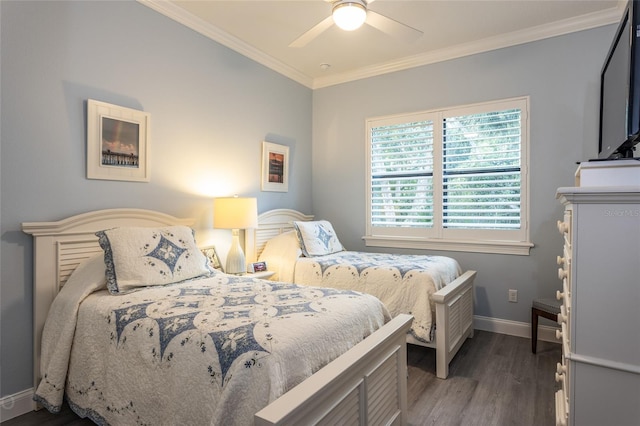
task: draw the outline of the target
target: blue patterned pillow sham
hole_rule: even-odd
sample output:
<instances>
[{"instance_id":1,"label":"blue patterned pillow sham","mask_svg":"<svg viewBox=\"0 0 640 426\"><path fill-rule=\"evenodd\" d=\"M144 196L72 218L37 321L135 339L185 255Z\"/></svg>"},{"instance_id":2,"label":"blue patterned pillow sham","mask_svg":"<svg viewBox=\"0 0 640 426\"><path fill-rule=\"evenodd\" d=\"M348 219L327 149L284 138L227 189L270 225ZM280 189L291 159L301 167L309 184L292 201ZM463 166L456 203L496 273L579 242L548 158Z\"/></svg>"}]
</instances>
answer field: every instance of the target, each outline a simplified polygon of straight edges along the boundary
<instances>
[{"instance_id":1,"label":"blue patterned pillow sham","mask_svg":"<svg viewBox=\"0 0 640 426\"><path fill-rule=\"evenodd\" d=\"M345 250L340 242L330 222L324 220L319 221L312 221L304 222L295 220L294 224L303 254L308 257L325 255Z\"/></svg>"},{"instance_id":2,"label":"blue patterned pillow sham","mask_svg":"<svg viewBox=\"0 0 640 426\"><path fill-rule=\"evenodd\" d=\"M184 226L172 226L161 228L125 227L111 229L97 232L99 243L104 252L104 259L106 270L107 287L112 294L123 293L141 287L170 284L202 276L208 275L212 272L207 259L197 246L194 237L194 232L191 228Z\"/></svg>"}]
</instances>

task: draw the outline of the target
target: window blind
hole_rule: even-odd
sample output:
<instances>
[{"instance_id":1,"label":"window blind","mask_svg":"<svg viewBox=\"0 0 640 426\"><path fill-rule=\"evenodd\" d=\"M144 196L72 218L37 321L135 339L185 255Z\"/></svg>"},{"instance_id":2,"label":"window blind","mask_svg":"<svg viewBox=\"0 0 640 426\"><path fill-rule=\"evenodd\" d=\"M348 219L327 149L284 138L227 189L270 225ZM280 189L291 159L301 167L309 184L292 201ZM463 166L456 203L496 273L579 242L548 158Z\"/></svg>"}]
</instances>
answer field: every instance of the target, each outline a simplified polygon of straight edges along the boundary
<instances>
[{"instance_id":1,"label":"window blind","mask_svg":"<svg viewBox=\"0 0 640 426\"><path fill-rule=\"evenodd\" d=\"M521 155L521 111L517 109L506 110L447 118L443 119L443 227L454 229L519 229L521 225L521 171L520 167Z\"/></svg>"},{"instance_id":2,"label":"window blind","mask_svg":"<svg viewBox=\"0 0 640 426\"><path fill-rule=\"evenodd\" d=\"M419 248L518 254L527 254L530 247L528 216L529 184L528 161L528 96L455 107L372 118L367 120L367 216L365 242L369 245L382 247Z\"/></svg>"},{"instance_id":3,"label":"window blind","mask_svg":"<svg viewBox=\"0 0 640 426\"><path fill-rule=\"evenodd\" d=\"M386 125L372 129L370 137L371 143L371 223L377 227L393 226L412 227L433 227L433 120Z\"/></svg>"}]
</instances>

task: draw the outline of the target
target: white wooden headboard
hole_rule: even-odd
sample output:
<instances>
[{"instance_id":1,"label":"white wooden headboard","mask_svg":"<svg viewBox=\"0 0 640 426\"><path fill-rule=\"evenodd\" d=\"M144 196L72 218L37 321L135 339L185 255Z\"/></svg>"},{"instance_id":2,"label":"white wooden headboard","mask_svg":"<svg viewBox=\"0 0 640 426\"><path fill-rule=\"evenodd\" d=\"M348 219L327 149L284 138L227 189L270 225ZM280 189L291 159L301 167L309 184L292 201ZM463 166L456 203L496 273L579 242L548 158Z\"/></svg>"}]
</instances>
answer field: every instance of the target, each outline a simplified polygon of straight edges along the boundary
<instances>
[{"instance_id":1,"label":"white wooden headboard","mask_svg":"<svg viewBox=\"0 0 640 426\"><path fill-rule=\"evenodd\" d=\"M268 240L280 234L293 229L293 221L308 221L313 220L314 216L305 214L295 210L289 209L275 209L263 213L258 216L258 228L245 230L245 251L248 262L255 262L258 258Z\"/></svg>"},{"instance_id":2,"label":"white wooden headboard","mask_svg":"<svg viewBox=\"0 0 640 426\"><path fill-rule=\"evenodd\" d=\"M70 275L82 261L102 252L95 233L101 230L124 226L155 227L160 226L181 225L192 226L195 220L188 218L177 218L163 213L141 209L109 209L94 211L77 215L54 222L22 222L22 231L33 236L33 263L34 267L33 288L34 390L40 382L40 357L42 333L49 309L55 297Z\"/></svg>"}]
</instances>

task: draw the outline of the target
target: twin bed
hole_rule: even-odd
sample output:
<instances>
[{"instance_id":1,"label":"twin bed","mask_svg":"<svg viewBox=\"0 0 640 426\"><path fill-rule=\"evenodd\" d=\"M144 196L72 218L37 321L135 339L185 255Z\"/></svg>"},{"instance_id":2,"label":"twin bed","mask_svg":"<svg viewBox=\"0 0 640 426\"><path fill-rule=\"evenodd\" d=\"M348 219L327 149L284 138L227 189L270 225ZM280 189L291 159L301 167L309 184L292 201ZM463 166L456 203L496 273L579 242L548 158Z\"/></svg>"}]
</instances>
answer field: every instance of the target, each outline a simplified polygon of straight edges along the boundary
<instances>
[{"instance_id":1,"label":"twin bed","mask_svg":"<svg viewBox=\"0 0 640 426\"><path fill-rule=\"evenodd\" d=\"M313 221L314 217L292 209L276 209L260 214L258 218L258 228L245 231L245 246L249 261L265 260L269 269L276 272L275 279L306 285L312 285L355 290L372 294L383 301L393 316L403 313L414 316L413 325L407 337L408 343L436 349L436 376L444 380L448 375L449 364L467 337L473 337L473 284L476 272L471 270L462 272L457 262L449 257L431 256L393 255L343 251L330 224L324 221ZM319 256L307 256L302 254L305 238L299 245L300 236L307 236L306 252L312 251ZM307 222L314 225L302 227Z\"/></svg>"},{"instance_id":2,"label":"twin bed","mask_svg":"<svg viewBox=\"0 0 640 426\"><path fill-rule=\"evenodd\" d=\"M239 424L335 424L339 422L358 424L405 424L407 403L406 384L406 342L413 316L392 313L375 297L350 289L309 286L239 277L208 270L187 230L192 221L141 209L108 209L82 214L54 222L23 223L23 231L34 236L34 377L37 401L54 412L61 406L63 394L75 411L99 424L154 423ZM472 329L472 283L475 273L470 270L431 295L438 312L445 312L448 317L436 316L437 328L436 342L444 341L446 353L442 358L438 352L438 376L447 375L440 362L448 363ZM247 234L247 252L256 259L269 238L291 229L291 211L276 211L261 214L259 228ZM456 330L457 337L441 336L441 329ZM127 233L98 232L127 226ZM156 274L149 282L148 273L137 275L144 268ZM453 326L447 325L453 311L458 313ZM140 263L126 264L132 258L139 258ZM464 291L442 292L463 286ZM459 313L468 311L466 319Z\"/></svg>"}]
</instances>

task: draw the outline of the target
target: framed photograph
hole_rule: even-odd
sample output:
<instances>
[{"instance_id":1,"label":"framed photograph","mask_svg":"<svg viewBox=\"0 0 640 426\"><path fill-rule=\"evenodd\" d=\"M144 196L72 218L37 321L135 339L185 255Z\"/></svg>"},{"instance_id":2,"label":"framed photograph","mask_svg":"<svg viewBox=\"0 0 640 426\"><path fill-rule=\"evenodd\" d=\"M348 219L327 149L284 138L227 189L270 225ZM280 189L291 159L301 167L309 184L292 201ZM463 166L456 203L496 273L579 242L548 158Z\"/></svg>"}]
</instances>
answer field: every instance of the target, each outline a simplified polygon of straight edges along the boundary
<instances>
[{"instance_id":1,"label":"framed photograph","mask_svg":"<svg viewBox=\"0 0 640 426\"><path fill-rule=\"evenodd\" d=\"M261 191L288 192L288 173L289 151L289 147L268 142L263 142L262 169L262 178Z\"/></svg>"},{"instance_id":2,"label":"framed photograph","mask_svg":"<svg viewBox=\"0 0 640 426\"><path fill-rule=\"evenodd\" d=\"M224 272L222 264L214 246L208 246L200 248L202 252L208 260L211 267L222 272Z\"/></svg>"},{"instance_id":3,"label":"framed photograph","mask_svg":"<svg viewBox=\"0 0 640 426\"><path fill-rule=\"evenodd\" d=\"M150 114L136 110L89 99L87 107L87 179L96 179L149 182L150 178L149 169L149 154Z\"/></svg>"},{"instance_id":4,"label":"framed photograph","mask_svg":"<svg viewBox=\"0 0 640 426\"><path fill-rule=\"evenodd\" d=\"M264 262L259 262L251 263L249 266L249 272L253 273L265 271L267 270L267 267L266 262L262 261Z\"/></svg>"}]
</instances>

